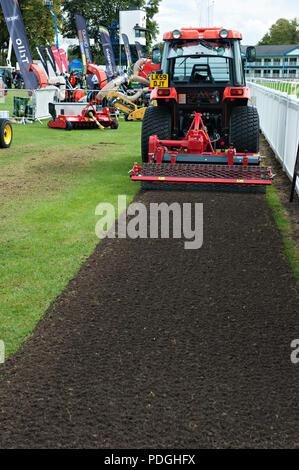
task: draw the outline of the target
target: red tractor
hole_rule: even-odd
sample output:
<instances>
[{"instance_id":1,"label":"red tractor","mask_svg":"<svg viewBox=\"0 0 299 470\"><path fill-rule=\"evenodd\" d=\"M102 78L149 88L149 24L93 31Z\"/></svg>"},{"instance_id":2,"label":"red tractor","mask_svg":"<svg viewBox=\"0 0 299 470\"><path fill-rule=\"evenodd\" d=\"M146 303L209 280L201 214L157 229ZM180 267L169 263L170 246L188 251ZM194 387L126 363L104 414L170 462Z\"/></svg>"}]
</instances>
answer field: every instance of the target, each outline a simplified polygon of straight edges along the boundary
<instances>
[{"instance_id":1,"label":"red tractor","mask_svg":"<svg viewBox=\"0 0 299 470\"><path fill-rule=\"evenodd\" d=\"M246 87L244 69L245 58L241 54L240 44L242 37L239 32L220 28L184 28L164 34L163 54L159 48L152 51L153 63L160 63L160 70L151 75L151 91L150 102L157 104L148 108L143 119L141 145L143 166L135 164L130 179L154 183L218 183L240 185L264 185L271 184L271 170L260 165L261 161L259 154L259 116L256 108L250 105L250 90ZM247 47L246 58L248 62L254 61L256 54L254 47Z\"/></svg>"}]
</instances>

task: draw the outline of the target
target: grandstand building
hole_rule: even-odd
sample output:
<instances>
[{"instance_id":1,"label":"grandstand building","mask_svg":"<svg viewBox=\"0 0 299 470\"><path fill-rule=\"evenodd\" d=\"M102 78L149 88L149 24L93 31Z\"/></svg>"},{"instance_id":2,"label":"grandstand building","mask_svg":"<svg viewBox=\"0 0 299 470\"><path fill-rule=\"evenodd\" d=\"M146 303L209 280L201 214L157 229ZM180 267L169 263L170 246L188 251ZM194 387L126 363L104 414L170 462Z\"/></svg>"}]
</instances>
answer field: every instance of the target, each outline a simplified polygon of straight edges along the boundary
<instances>
[{"instance_id":1,"label":"grandstand building","mask_svg":"<svg viewBox=\"0 0 299 470\"><path fill-rule=\"evenodd\" d=\"M255 63L245 63L246 77L255 78L276 78L299 79L299 45L272 45L266 46L256 46L256 50L257 54ZM242 52L245 52L247 46L242 46Z\"/></svg>"}]
</instances>

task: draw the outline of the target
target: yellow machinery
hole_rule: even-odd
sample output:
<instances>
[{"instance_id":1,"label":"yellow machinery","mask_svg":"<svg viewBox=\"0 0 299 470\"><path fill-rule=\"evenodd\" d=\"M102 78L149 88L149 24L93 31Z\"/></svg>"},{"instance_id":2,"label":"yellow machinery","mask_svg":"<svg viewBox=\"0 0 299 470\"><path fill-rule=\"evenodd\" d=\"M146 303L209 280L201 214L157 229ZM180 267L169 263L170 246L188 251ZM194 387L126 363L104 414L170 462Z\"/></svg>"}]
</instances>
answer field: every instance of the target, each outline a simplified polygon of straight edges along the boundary
<instances>
[{"instance_id":1,"label":"yellow machinery","mask_svg":"<svg viewBox=\"0 0 299 470\"><path fill-rule=\"evenodd\" d=\"M105 96L109 101L109 105L110 105L118 109L125 114L125 120L142 120L146 111L147 107L143 106L144 107L139 107L134 103L128 99L123 96L122 93L116 91L112 91Z\"/></svg>"},{"instance_id":2,"label":"yellow machinery","mask_svg":"<svg viewBox=\"0 0 299 470\"><path fill-rule=\"evenodd\" d=\"M12 142L13 134L11 123L7 119L1 118L0 121L0 148L9 148Z\"/></svg>"}]
</instances>

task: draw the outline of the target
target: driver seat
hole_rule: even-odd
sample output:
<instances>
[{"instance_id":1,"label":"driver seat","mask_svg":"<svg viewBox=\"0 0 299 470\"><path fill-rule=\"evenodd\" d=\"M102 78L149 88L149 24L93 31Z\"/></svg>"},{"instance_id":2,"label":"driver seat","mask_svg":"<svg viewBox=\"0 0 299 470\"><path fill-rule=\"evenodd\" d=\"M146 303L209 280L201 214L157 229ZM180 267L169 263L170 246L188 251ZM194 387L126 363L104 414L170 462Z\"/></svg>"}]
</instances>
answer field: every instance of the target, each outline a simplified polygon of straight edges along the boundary
<instances>
[{"instance_id":1,"label":"driver seat","mask_svg":"<svg viewBox=\"0 0 299 470\"><path fill-rule=\"evenodd\" d=\"M213 80L210 68L208 64L195 64L193 67L192 72L190 78L190 82L199 82L197 81L206 82L213 82Z\"/></svg>"}]
</instances>

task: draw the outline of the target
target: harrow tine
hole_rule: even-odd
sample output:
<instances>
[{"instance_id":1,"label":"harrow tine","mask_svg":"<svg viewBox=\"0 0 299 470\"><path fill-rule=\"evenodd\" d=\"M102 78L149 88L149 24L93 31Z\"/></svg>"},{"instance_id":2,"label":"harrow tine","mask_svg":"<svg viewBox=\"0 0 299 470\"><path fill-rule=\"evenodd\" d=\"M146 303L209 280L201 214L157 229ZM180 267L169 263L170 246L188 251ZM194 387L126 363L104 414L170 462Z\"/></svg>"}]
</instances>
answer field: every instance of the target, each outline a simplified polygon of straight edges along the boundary
<instances>
[{"instance_id":1,"label":"harrow tine","mask_svg":"<svg viewBox=\"0 0 299 470\"><path fill-rule=\"evenodd\" d=\"M135 165L132 170L132 180L141 181L148 181L170 183L216 184L251 185L270 185L272 177L271 169L265 167L259 166L227 165L218 165L198 164L194 165L190 164L166 164L144 163L142 167Z\"/></svg>"}]
</instances>

